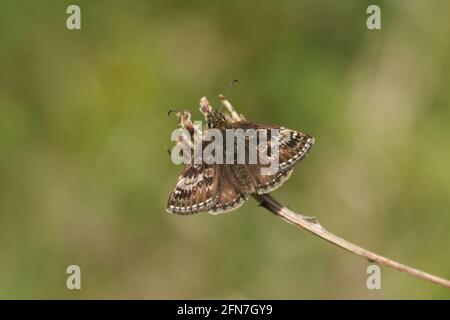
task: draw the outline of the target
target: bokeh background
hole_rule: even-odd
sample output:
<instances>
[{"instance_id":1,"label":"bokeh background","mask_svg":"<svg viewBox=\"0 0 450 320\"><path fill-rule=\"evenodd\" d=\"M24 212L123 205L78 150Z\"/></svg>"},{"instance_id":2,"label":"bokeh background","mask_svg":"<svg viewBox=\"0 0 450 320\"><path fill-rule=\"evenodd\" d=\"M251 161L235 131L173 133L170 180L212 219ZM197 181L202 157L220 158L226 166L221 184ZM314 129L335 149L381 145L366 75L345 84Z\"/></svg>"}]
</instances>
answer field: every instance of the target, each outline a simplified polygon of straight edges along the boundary
<instances>
[{"instance_id":1,"label":"bokeh background","mask_svg":"<svg viewBox=\"0 0 450 320\"><path fill-rule=\"evenodd\" d=\"M258 206L253 199L233 213L216 216L205 214L185 217L167 214L164 206L182 168L172 164L165 148L173 146L169 136L176 125L175 117L167 117L168 108L176 106L193 110L196 118L199 98L206 95L213 104L218 105L217 95L224 92L232 78L241 81L227 94L232 104L251 121L274 123L313 134L317 142L312 152L274 196L294 210L315 216L331 231L379 253L443 277L450 278L450 145L450 57L449 53L450 3L444 0L386 1L170 1L0 1L0 298L139 298L203 298L348 299L450 298L450 291L382 267L382 290L367 290L367 262L281 221ZM66 267L72 264L81 266L83 290L66 290ZM75 3L81 7L82 30L66 30L66 6ZM366 29L367 5L377 4L381 6L382 29L373 31Z\"/></svg>"}]
</instances>

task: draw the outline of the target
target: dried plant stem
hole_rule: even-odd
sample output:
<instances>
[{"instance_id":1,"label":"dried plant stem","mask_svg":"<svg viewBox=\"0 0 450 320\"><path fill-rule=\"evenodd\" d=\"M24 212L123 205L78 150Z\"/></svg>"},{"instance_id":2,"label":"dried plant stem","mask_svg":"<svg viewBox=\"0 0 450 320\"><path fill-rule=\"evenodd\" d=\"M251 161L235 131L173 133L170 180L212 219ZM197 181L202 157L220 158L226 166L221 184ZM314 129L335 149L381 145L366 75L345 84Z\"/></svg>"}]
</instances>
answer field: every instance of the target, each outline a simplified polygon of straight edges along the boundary
<instances>
[{"instance_id":1,"label":"dried plant stem","mask_svg":"<svg viewBox=\"0 0 450 320\"><path fill-rule=\"evenodd\" d=\"M323 239L339 247L356 255L367 259L372 262L389 267L416 277L445 287L450 288L450 281L446 279L430 274L397 262L372 252L350 242L330 232L321 226L319 222L314 218L298 214L285 207L268 194L258 195L254 194L253 197L265 208L277 216L288 222L306 230ZM235 121L243 120L243 116L238 114L234 109L230 102L221 94L219 97L232 116Z\"/></svg>"},{"instance_id":2,"label":"dried plant stem","mask_svg":"<svg viewBox=\"0 0 450 320\"><path fill-rule=\"evenodd\" d=\"M397 262L372 252L350 242L330 232L321 226L315 218L307 217L294 212L277 202L273 197L268 194L261 195L254 195L254 197L263 207L284 220L306 230L323 239L356 255L367 259L372 262L389 267L408 274L420 279L426 280L445 287L450 288L450 281L445 279L422 271Z\"/></svg>"}]
</instances>

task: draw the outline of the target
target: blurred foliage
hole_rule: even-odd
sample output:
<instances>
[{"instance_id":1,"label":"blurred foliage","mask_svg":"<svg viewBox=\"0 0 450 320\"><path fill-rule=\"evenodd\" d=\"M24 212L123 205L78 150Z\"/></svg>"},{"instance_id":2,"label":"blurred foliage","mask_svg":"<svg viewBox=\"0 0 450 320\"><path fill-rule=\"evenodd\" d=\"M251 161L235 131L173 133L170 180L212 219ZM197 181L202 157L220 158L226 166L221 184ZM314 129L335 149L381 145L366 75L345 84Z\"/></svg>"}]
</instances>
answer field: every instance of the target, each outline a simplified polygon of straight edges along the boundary
<instances>
[{"instance_id":1,"label":"blurred foliage","mask_svg":"<svg viewBox=\"0 0 450 320\"><path fill-rule=\"evenodd\" d=\"M322 224L343 237L395 259L450 279L449 231L450 221L450 110L449 1L443 1L236 1L77 1L82 13L82 31L66 30L66 7L74 1L2 0L0 10L0 298L377 298L450 298L449 291L392 270L382 268L382 289L371 291L366 288L366 262L273 217L252 200L233 213L216 216L205 214L185 217L166 214L165 204L181 169L172 164L166 150L177 121L166 112L172 106L190 109L198 119L198 100L206 94L215 105L231 79L241 80L227 95L236 108L253 121L279 124L315 135L317 142L311 154L274 196L297 211L318 217ZM376 3L382 7L382 30L370 31L366 28L366 6ZM66 290L66 269L69 264L78 264L82 271L82 291Z\"/></svg>"}]
</instances>

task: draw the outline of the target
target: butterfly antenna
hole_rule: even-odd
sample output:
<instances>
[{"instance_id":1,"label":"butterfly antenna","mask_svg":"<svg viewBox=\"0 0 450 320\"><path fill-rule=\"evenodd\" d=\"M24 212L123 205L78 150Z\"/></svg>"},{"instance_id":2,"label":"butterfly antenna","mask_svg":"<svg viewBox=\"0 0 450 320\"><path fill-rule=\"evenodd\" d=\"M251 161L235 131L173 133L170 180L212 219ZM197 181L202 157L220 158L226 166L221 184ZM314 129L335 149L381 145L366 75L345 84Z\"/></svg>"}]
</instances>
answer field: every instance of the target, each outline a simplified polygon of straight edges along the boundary
<instances>
[{"instance_id":1,"label":"butterfly antenna","mask_svg":"<svg viewBox=\"0 0 450 320\"><path fill-rule=\"evenodd\" d=\"M171 108L170 110L169 108L167 115L169 116L171 113L176 112L182 112L183 110L176 108Z\"/></svg>"},{"instance_id":2,"label":"butterfly antenna","mask_svg":"<svg viewBox=\"0 0 450 320\"><path fill-rule=\"evenodd\" d=\"M239 83L239 80L235 79L231 81L228 86L226 90L226 92L225 96L228 96L229 91L233 86L235 83ZM221 106L219 110L220 113L224 105L224 100L221 100Z\"/></svg>"},{"instance_id":3,"label":"butterfly antenna","mask_svg":"<svg viewBox=\"0 0 450 320\"><path fill-rule=\"evenodd\" d=\"M187 109L171 108L173 109L169 109L167 115L168 113L168 117L171 113L176 112L184 113L188 112L192 115L198 115L198 111L194 109L194 111L193 112Z\"/></svg>"}]
</instances>

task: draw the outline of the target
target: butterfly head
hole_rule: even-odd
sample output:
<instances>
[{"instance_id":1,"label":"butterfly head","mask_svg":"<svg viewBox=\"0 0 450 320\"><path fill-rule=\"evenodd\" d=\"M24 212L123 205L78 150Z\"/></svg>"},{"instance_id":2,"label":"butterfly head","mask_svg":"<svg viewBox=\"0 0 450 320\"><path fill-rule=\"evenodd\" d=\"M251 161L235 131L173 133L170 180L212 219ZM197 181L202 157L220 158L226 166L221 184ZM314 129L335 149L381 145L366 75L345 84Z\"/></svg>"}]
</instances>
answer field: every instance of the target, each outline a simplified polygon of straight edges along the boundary
<instances>
[{"instance_id":1,"label":"butterfly head","mask_svg":"<svg viewBox=\"0 0 450 320\"><path fill-rule=\"evenodd\" d=\"M225 127L226 120L224 114L219 111L213 109L210 105L206 97L203 97L200 101L200 110L204 116L209 128L221 128Z\"/></svg>"}]
</instances>

